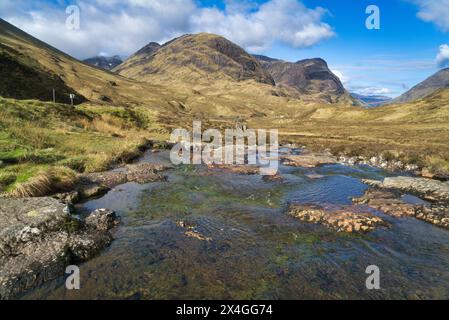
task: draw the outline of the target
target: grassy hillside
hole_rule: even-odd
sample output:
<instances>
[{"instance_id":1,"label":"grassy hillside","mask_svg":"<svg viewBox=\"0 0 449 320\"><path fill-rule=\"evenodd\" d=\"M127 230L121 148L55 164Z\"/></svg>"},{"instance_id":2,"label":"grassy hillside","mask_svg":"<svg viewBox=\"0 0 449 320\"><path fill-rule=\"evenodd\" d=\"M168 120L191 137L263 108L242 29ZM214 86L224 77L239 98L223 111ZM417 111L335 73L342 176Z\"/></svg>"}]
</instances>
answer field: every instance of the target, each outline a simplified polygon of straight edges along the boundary
<instances>
[{"instance_id":1,"label":"grassy hillside","mask_svg":"<svg viewBox=\"0 0 449 320\"><path fill-rule=\"evenodd\" d=\"M68 105L48 103L33 101L20 101L0 98L0 192L4 191L19 195L29 194L36 195L47 193L50 188L61 189L75 180L77 173L99 171L108 169L113 164L124 162L140 154L139 148L146 143L146 138L158 136L158 128L153 119L151 114L141 110L119 107L105 107L89 104L72 107ZM34 189L33 185L38 185L38 189Z\"/></svg>"}]
</instances>

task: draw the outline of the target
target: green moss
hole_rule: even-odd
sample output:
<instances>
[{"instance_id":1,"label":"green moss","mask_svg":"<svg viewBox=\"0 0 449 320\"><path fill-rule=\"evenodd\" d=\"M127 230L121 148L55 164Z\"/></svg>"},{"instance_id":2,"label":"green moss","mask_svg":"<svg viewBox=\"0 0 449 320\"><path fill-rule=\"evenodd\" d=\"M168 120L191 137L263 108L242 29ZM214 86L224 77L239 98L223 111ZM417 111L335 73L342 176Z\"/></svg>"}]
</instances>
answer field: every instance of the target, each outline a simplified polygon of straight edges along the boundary
<instances>
[{"instance_id":1,"label":"green moss","mask_svg":"<svg viewBox=\"0 0 449 320\"><path fill-rule=\"evenodd\" d=\"M73 234L79 231L81 227L81 225L79 221L77 220L67 220L62 224L61 229L66 231L67 233L72 234Z\"/></svg>"}]
</instances>

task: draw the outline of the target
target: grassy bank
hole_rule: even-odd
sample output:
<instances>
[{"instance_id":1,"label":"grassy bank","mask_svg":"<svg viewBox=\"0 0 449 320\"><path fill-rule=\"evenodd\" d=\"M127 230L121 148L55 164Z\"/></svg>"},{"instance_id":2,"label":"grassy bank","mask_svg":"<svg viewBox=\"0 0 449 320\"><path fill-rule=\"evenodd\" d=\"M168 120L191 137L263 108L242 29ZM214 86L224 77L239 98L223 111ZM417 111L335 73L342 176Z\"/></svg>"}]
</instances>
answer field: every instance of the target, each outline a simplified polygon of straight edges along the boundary
<instances>
[{"instance_id":1,"label":"grassy bank","mask_svg":"<svg viewBox=\"0 0 449 320\"><path fill-rule=\"evenodd\" d=\"M0 98L0 192L5 192L18 196L37 196L56 191L69 189L76 180L78 173L101 171L109 168L113 165L126 162L141 154L142 147L147 143L146 139L157 127L156 120L144 110L129 108L94 105L87 104L73 107L68 105L29 101L19 101Z\"/></svg>"}]
</instances>

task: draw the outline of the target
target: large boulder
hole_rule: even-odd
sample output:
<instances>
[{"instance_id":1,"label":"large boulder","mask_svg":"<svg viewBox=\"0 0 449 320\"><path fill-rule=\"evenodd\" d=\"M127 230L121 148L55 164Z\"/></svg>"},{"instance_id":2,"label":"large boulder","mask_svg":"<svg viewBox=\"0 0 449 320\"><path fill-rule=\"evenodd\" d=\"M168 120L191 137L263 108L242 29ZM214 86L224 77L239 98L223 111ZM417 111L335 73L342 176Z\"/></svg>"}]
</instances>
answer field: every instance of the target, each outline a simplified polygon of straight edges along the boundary
<instances>
[{"instance_id":1,"label":"large boulder","mask_svg":"<svg viewBox=\"0 0 449 320\"><path fill-rule=\"evenodd\" d=\"M113 240L110 231L117 223L117 218L113 212L105 209L96 210L83 221L71 215L69 207L61 201L51 198L26 198L20 199L0 198L0 299L7 299L14 298L25 292L46 282L57 278L63 275L67 265L85 261L97 254Z\"/></svg>"}]
</instances>

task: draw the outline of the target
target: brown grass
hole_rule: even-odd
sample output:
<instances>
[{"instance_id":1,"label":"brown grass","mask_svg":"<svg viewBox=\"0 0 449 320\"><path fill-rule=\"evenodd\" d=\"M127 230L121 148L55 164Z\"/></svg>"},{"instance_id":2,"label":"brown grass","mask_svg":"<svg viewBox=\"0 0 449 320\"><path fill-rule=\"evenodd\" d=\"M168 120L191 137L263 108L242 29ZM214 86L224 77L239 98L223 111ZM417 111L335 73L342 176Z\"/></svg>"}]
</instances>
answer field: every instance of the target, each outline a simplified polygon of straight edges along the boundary
<instances>
[{"instance_id":1,"label":"brown grass","mask_svg":"<svg viewBox=\"0 0 449 320\"><path fill-rule=\"evenodd\" d=\"M77 180L77 176L76 173L66 168L58 167L60 168L51 168L46 171L42 171L25 182L16 184L10 192L10 195L16 197L36 197L45 196L53 193L69 191L73 187Z\"/></svg>"}]
</instances>

